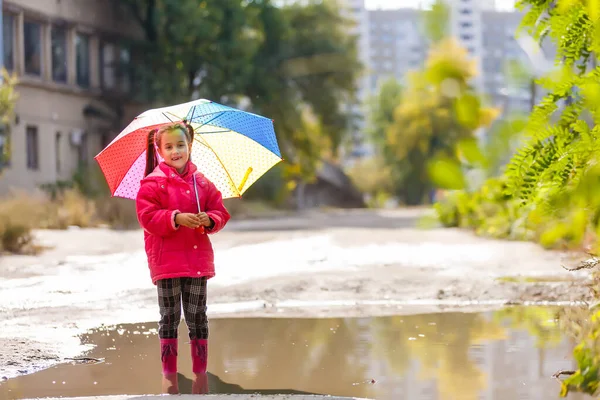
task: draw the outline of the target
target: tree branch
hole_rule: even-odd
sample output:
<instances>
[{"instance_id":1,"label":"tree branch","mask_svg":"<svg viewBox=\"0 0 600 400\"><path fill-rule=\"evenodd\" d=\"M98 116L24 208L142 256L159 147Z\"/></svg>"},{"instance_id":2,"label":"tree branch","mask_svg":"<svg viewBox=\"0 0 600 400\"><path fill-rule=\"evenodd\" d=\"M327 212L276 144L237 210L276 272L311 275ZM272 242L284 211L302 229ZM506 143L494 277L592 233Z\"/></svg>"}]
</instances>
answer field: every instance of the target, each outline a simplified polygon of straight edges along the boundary
<instances>
[{"instance_id":1,"label":"tree branch","mask_svg":"<svg viewBox=\"0 0 600 400\"><path fill-rule=\"evenodd\" d=\"M562 375L572 375L576 373L576 371L570 370L558 370L554 375L553 373L552 378L556 379L560 381L559 377Z\"/></svg>"},{"instance_id":2,"label":"tree branch","mask_svg":"<svg viewBox=\"0 0 600 400\"><path fill-rule=\"evenodd\" d=\"M600 259L593 256L592 257L592 258L579 262L581 263L573 268L569 268L563 265L561 265L565 270L570 271L576 271L584 269L591 269L595 267L599 264L600 264Z\"/></svg>"}]
</instances>

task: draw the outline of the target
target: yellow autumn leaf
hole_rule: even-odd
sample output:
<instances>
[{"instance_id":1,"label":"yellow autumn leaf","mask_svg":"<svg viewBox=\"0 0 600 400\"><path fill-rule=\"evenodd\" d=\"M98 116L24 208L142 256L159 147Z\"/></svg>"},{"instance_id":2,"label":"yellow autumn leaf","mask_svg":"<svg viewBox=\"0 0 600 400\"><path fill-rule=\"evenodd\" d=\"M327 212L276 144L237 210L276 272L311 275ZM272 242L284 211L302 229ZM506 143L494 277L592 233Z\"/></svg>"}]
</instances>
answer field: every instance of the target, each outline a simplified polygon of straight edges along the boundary
<instances>
[{"instance_id":1,"label":"yellow autumn leaf","mask_svg":"<svg viewBox=\"0 0 600 400\"><path fill-rule=\"evenodd\" d=\"M600 18L600 2L597 0L587 0L587 5L588 13L590 20L596 23L597 23L599 18Z\"/></svg>"},{"instance_id":2,"label":"yellow autumn leaf","mask_svg":"<svg viewBox=\"0 0 600 400\"><path fill-rule=\"evenodd\" d=\"M581 4L581 0L558 0L557 5L557 10L561 13L565 13L571 8L578 4Z\"/></svg>"}]
</instances>

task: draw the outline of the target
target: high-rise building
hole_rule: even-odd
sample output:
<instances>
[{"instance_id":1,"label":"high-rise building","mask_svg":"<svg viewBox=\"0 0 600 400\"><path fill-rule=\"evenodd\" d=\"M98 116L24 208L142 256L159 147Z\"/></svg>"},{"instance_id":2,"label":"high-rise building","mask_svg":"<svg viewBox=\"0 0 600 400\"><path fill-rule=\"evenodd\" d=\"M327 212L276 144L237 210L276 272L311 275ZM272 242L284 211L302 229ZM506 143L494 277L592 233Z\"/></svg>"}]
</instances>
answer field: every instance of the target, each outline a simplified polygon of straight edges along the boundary
<instances>
[{"instance_id":1,"label":"high-rise building","mask_svg":"<svg viewBox=\"0 0 600 400\"><path fill-rule=\"evenodd\" d=\"M515 38L517 29L523 16L521 12L496 11L494 0L446 0L450 10L449 33L467 50L469 55L477 61L478 75L471 83L479 92L489 96L490 100L496 105L505 105L509 103L511 109L526 110L532 106L531 87L527 84L516 87L507 75L508 63L515 62L526 68L531 68L531 61ZM422 28L421 10L413 9L369 10L369 26L370 90L375 93L382 80L393 77L402 82L409 70L421 67L427 57L428 43ZM539 99L539 89L535 99ZM553 55L545 55L551 59Z\"/></svg>"},{"instance_id":2,"label":"high-rise building","mask_svg":"<svg viewBox=\"0 0 600 400\"><path fill-rule=\"evenodd\" d=\"M382 81L392 78L403 81L407 72L412 69L418 68L423 64L427 50L427 43L421 29L420 21L421 17L420 11L415 9L397 9L393 10L369 10L369 55L371 68L369 80L370 92L376 92Z\"/></svg>"},{"instance_id":3,"label":"high-rise building","mask_svg":"<svg viewBox=\"0 0 600 400\"><path fill-rule=\"evenodd\" d=\"M358 56L363 68L362 72L356 84L357 88L356 97L356 101L344 105L353 116L350 125L349 123L350 146L346 147L349 151L344 155L347 162L351 163L353 159L363 156L373 151L366 143L364 134L366 125L365 119L368 112L367 107L368 99L371 92L369 84L370 69L371 71L369 52L369 27L368 12L365 7L365 0L341 0L342 14L353 20L354 24L349 33L357 36L357 44Z\"/></svg>"},{"instance_id":4,"label":"high-rise building","mask_svg":"<svg viewBox=\"0 0 600 400\"><path fill-rule=\"evenodd\" d=\"M482 17L482 12L494 12L495 5L493 0L446 0L450 10L450 34L457 39L462 46L467 49L470 56L475 58L481 60L483 54L484 48L482 33L483 24ZM473 82L474 86L479 90L483 90L483 71L479 63L479 73Z\"/></svg>"},{"instance_id":5,"label":"high-rise building","mask_svg":"<svg viewBox=\"0 0 600 400\"><path fill-rule=\"evenodd\" d=\"M532 99L531 83L526 81L519 83L511 80L508 69L510 63L529 69L530 60L515 38L515 34L523 16L523 13L510 12L484 11L481 16L482 22L482 39L483 49L480 63L483 76L483 92L488 95L493 104L501 106L509 110L521 110L525 111L531 107Z\"/></svg>"},{"instance_id":6,"label":"high-rise building","mask_svg":"<svg viewBox=\"0 0 600 400\"><path fill-rule=\"evenodd\" d=\"M356 22L350 33L357 36L358 42L358 53L359 59L362 64L364 69L358 84L358 98L360 102L364 102L369 93L368 80L368 72L370 68L369 47L369 17L367 9L365 7L365 0L342 0L341 4L343 12L350 18Z\"/></svg>"}]
</instances>

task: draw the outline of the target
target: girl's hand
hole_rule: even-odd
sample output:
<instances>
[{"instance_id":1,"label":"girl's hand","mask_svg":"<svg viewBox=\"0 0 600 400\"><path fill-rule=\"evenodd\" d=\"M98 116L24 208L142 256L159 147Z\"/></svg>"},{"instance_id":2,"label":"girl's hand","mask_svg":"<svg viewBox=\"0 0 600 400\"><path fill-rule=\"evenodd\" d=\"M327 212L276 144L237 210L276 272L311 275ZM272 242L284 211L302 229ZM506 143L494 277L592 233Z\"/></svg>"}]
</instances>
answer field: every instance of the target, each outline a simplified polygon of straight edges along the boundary
<instances>
[{"instance_id":1,"label":"girl's hand","mask_svg":"<svg viewBox=\"0 0 600 400\"><path fill-rule=\"evenodd\" d=\"M197 216L199 219L201 225L206 227L210 227L212 226L212 222L210 218L207 213L203 212L199 213L198 212Z\"/></svg>"},{"instance_id":2,"label":"girl's hand","mask_svg":"<svg viewBox=\"0 0 600 400\"><path fill-rule=\"evenodd\" d=\"M195 214L189 213L178 213L175 218L175 222L177 225L181 225L192 229L195 229L201 226L200 218Z\"/></svg>"}]
</instances>

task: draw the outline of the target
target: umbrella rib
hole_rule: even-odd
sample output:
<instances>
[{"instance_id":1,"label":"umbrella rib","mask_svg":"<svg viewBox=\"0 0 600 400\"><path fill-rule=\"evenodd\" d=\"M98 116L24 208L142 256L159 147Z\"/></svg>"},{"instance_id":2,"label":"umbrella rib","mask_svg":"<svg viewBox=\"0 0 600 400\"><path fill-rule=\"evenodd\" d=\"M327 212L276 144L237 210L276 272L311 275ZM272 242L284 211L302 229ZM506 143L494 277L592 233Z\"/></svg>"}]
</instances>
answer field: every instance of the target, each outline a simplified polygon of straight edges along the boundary
<instances>
[{"instance_id":1,"label":"umbrella rib","mask_svg":"<svg viewBox=\"0 0 600 400\"><path fill-rule=\"evenodd\" d=\"M170 118L168 114L169 114L174 117L178 119L179 119L179 117L169 112L169 113L162 112L163 116L164 116L168 119L169 119L170 122L174 122L174 120Z\"/></svg>"},{"instance_id":2,"label":"umbrella rib","mask_svg":"<svg viewBox=\"0 0 600 400\"><path fill-rule=\"evenodd\" d=\"M223 130L219 131L206 131L198 132L196 133L203 134L212 134L221 133L234 132L236 131L226 130Z\"/></svg>"},{"instance_id":3,"label":"umbrella rib","mask_svg":"<svg viewBox=\"0 0 600 400\"><path fill-rule=\"evenodd\" d=\"M220 112L220 114L202 124L199 124L199 127L195 129L195 130L200 128L205 125L224 114L228 112L243 112L239 110L224 110ZM260 143L255 140L251 138L248 139L252 140L257 143L268 151L277 156L271 149L267 148L264 144ZM239 132L229 129L228 131L234 132L242 135L244 135ZM221 133L219 132L214 132L215 133ZM213 133L213 132L209 132L209 133ZM202 132L199 133L202 134Z\"/></svg>"},{"instance_id":4,"label":"umbrella rib","mask_svg":"<svg viewBox=\"0 0 600 400\"><path fill-rule=\"evenodd\" d=\"M219 114L209 120L203 123L199 124L199 128L218 118L222 115L228 111L222 111L217 113Z\"/></svg>"},{"instance_id":5,"label":"umbrella rib","mask_svg":"<svg viewBox=\"0 0 600 400\"><path fill-rule=\"evenodd\" d=\"M188 116L191 115L190 120L193 119L193 114L194 116L195 108L198 106L194 105L190 111L189 113L188 111ZM187 120L187 117L186 118Z\"/></svg>"},{"instance_id":6,"label":"umbrella rib","mask_svg":"<svg viewBox=\"0 0 600 400\"><path fill-rule=\"evenodd\" d=\"M234 181L231 176L229 172L214 149L207 143L201 143L201 144L207 147L215 156L217 160L221 165L226 174L230 181L233 187L237 193L238 197L242 197L240 192L236 186Z\"/></svg>"}]
</instances>

